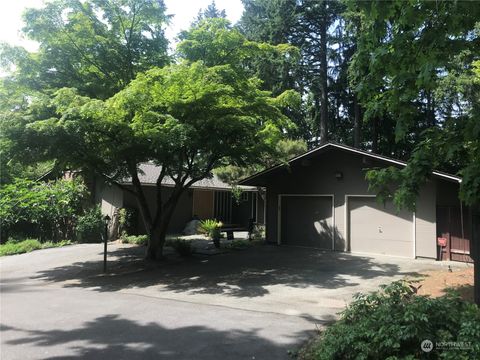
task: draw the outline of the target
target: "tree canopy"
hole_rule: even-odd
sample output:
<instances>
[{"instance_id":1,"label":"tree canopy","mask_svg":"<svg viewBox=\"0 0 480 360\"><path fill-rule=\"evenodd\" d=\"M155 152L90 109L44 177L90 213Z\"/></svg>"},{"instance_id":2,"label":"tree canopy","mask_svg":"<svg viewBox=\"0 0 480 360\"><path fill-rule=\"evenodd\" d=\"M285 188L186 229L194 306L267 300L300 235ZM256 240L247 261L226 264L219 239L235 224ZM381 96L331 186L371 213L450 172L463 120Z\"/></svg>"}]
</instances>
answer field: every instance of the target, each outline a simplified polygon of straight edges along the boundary
<instances>
[{"instance_id":1,"label":"tree canopy","mask_svg":"<svg viewBox=\"0 0 480 360\"><path fill-rule=\"evenodd\" d=\"M38 52L30 53L22 48L14 47L3 44L0 50L3 65L15 64L16 69L11 79L31 90L47 93L66 86L77 88L80 94L102 99L108 98L127 85L140 72L145 71L154 66L164 66L170 61L167 52L168 42L163 33L169 19L165 13L166 9L162 0L97 0L91 1L69 0L54 0L46 3L44 7L37 9L27 9L24 15L25 26L23 30L26 37L39 43Z\"/></svg>"},{"instance_id":2,"label":"tree canopy","mask_svg":"<svg viewBox=\"0 0 480 360\"><path fill-rule=\"evenodd\" d=\"M75 168L89 167L101 176L137 197L142 216L151 237L148 253L150 258L154 258L161 253L168 222L183 191L197 181L210 176L214 167L224 164L245 165L257 161L271 151L291 124L279 109L286 104L286 94L273 99L270 93L259 88L260 80L248 76L230 64L207 66L202 61L191 62L187 60L161 68L154 68L138 75L127 87L105 101L81 95L77 89L65 88L56 91L52 97L42 97L37 99L24 111L18 115L22 122L22 136L17 138L14 145L20 157L33 143L37 158L54 158L66 165ZM145 162L152 162L162 167L157 183L157 209L155 213L149 208L139 179L139 165ZM160 188L162 182L167 176L175 182L174 191L168 199L162 199ZM121 180L132 179L133 190L123 185ZM21 131L14 127L9 127L8 131Z\"/></svg>"}]
</instances>

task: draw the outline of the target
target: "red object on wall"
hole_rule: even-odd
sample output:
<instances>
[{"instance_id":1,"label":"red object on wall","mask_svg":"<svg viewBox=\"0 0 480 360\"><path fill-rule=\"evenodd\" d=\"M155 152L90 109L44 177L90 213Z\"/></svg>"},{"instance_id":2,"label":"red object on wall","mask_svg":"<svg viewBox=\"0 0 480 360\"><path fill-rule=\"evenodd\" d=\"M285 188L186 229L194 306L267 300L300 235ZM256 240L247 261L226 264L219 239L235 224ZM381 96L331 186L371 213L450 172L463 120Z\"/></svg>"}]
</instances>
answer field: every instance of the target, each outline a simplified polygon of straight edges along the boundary
<instances>
[{"instance_id":1,"label":"red object on wall","mask_svg":"<svg viewBox=\"0 0 480 360\"><path fill-rule=\"evenodd\" d=\"M437 240L437 244L442 247L446 247L447 245L447 238L442 237L438 237Z\"/></svg>"}]
</instances>

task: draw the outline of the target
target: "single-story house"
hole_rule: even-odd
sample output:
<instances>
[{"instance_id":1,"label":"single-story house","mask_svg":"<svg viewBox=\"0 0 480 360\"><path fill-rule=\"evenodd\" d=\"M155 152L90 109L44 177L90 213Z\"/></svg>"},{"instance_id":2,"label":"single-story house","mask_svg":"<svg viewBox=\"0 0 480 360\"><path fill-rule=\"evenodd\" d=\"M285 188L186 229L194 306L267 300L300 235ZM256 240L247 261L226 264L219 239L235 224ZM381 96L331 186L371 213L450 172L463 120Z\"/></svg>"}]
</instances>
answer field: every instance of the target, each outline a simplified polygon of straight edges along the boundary
<instances>
[{"instance_id":1,"label":"single-story house","mask_svg":"<svg viewBox=\"0 0 480 360\"><path fill-rule=\"evenodd\" d=\"M435 170L428 181L421 189L414 212L396 209L392 202L380 203L369 189L365 174L368 169L393 166L400 168L407 166L405 162L336 143L327 143L290 160L287 164L281 164L265 170L241 181L241 185L266 188L266 237L268 242L284 245L302 246L355 253L380 254L411 258L438 258L465 261L469 261L469 230L466 224L468 209L459 202L458 194L461 178ZM438 241L446 243L441 253L437 247Z\"/></svg>"},{"instance_id":2,"label":"single-story house","mask_svg":"<svg viewBox=\"0 0 480 360\"><path fill-rule=\"evenodd\" d=\"M208 219L216 219L234 227L247 229L250 219L259 224L263 224L264 218L263 193L255 187L241 186L242 192L239 199L234 198L231 185L221 181L215 174L213 177L204 179L191 186L180 198L168 229L168 233L180 234L188 222L196 217L201 220ZM100 204L103 215L109 215L113 220L110 227L111 238L117 235L118 221L118 209L123 208L133 209L137 215L135 230L136 234L143 234L147 232L142 220L136 198L130 193L113 184L108 184L102 181L95 181L95 203ZM151 163L140 164L139 178L150 208L153 213L156 209L156 182L161 168ZM166 177L162 183L162 195L164 199L168 198L174 186L173 180ZM121 185L132 187L130 180L124 180Z\"/></svg>"}]
</instances>

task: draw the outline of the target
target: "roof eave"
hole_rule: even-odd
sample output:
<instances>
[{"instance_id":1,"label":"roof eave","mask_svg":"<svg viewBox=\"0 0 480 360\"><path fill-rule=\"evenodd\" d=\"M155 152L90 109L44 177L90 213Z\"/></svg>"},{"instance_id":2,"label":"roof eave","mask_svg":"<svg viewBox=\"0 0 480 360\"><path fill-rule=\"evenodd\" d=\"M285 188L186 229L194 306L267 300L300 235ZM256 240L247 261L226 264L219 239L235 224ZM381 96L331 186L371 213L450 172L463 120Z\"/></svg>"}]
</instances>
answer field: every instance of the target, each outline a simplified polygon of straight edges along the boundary
<instances>
[{"instance_id":1,"label":"roof eave","mask_svg":"<svg viewBox=\"0 0 480 360\"><path fill-rule=\"evenodd\" d=\"M357 149L337 143L330 142L322 145L305 153L288 160L287 164L279 164L272 167L264 170L247 178L240 181L239 185L257 186L251 183L251 181L275 170L282 168L291 163L310 155L323 149L327 147L334 147L346 151L353 153L357 153L364 156L367 156L393 164L402 166L406 166L408 164L406 162L394 159L384 156ZM445 173L438 171L433 171L432 174L441 178L461 183L461 178L457 176ZM263 183L261 186L265 186Z\"/></svg>"}]
</instances>

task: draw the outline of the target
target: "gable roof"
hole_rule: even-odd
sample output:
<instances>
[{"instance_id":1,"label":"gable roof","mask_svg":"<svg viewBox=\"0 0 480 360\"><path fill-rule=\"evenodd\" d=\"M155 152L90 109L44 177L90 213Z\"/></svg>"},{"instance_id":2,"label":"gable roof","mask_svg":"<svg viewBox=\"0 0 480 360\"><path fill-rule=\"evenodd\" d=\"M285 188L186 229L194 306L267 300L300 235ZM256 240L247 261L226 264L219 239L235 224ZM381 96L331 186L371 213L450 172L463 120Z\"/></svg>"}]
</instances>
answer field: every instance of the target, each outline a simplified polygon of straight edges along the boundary
<instances>
[{"instance_id":1,"label":"gable roof","mask_svg":"<svg viewBox=\"0 0 480 360\"><path fill-rule=\"evenodd\" d=\"M143 185L156 185L156 181L159 175L160 175L161 167L152 163L144 163L140 164L138 173L140 182ZM218 190L231 190L232 186L229 184L222 181L215 175L210 178L206 178L199 181L193 184L191 188L205 189ZM162 182L162 186L172 187L176 184L170 177L166 176L165 177ZM120 183L127 185L131 184L131 178L127 178ZM248 186L241 186L242 189L246 191L251 190L255 190L255 188Z\"/></svg>"},{"instance_id":2,"label":"gable roof","mask_svg":"<svg viewBox=\"0 0 480 360\"><path fill-rule=\"evenodd\" d=\"M385 156L362 150L342 144L334 142L328 142L315 148L291 159L286 163L279 164L264 170L242 180L238 183L244 185L254 185L253 181L257 178L279 169L283 168L289 164L290 164L304 158L309 157L321 152L323 150L330 148L338 149L352 153L358 154L383 161L390 164L404 167L408 164L406 162ZM440 178L452 181L460 182L463 180L458 176L435 170L432 174Z\"/></svg>"}]
</instances>

